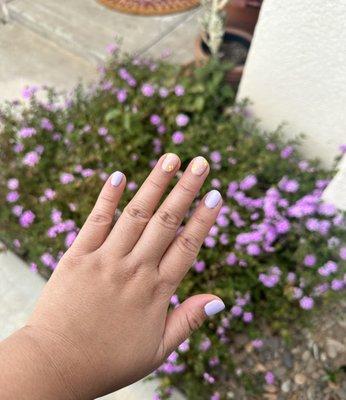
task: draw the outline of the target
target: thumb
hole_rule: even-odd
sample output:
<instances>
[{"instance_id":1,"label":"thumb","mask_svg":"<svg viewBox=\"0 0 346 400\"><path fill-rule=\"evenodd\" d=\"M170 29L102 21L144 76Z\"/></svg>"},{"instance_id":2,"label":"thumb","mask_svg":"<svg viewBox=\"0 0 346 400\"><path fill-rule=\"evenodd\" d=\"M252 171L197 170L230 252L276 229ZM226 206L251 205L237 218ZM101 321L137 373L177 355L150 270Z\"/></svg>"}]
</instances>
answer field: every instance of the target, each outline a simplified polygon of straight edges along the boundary
<instances>
[{"instance_id":1,"label":"thumb","mask_svg":"<svg viewBox=\"0 0 346 400\"><path fill-rule=\"evenodd\" d=\"M191 297L186 300L168 315L162 344L166 347L163 352L165 357L169 355L173 351L195 331L199 328L207 317L216 314L224 309L225 305L221 299L213 295L207 294L200 295L196 295Z\"/></svg>"}]
</instances>

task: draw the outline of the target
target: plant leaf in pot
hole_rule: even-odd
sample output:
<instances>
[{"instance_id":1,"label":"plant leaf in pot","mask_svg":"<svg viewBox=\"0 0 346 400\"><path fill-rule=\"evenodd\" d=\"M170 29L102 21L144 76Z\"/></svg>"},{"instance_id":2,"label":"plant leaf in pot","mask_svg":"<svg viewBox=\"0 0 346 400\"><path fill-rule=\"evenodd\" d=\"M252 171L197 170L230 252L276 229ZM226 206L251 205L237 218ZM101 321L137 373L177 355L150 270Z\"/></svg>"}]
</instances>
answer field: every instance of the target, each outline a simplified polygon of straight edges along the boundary
<instances>
[{"instance_id":1,"label":"plant leaf in pot","mask_svg":"<svg viewBox=\"0 0 346 400\"><path fill-rule=\"evenodd\" d=\"M219 57L221 61L225 61L235 66L227 73L227 80L231 86L237 89L241 79L245 63L252 39L252 35L244 31L233 28L227 28L224 33L219 51ZM211 58L211 52L209 47L205 40L204 41L201 35L196 39L195 52L196 62L199 63L207 61L210 56Z\"/></svg>"}]
</instances>

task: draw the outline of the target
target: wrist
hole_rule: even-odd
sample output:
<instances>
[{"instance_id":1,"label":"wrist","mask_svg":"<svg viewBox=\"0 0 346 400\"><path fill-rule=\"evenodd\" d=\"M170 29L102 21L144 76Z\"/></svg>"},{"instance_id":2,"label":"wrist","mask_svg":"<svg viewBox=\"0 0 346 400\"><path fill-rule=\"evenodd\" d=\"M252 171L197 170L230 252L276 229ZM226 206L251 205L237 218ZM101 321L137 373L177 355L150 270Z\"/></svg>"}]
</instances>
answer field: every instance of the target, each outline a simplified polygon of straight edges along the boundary
<instances>
[{"instance_id":1,"label":"wrist","mask_svg":"<svg viewBox=\"0 0 346 400\"><path fill-rule=\"evenodd\" d=\"M25 399L32 400L30 399L44 398L54 400L63 398L67 400L76 400L80 398L74 391L74 388L68 375L60 366L61 353L59 356L54 345L41 333L30 327L24 327L16 332L4 341L0 343L0 369L2 372L0 375L0 398L4 400L21 399L25 393Z\"/></svg>"}]
</instances>

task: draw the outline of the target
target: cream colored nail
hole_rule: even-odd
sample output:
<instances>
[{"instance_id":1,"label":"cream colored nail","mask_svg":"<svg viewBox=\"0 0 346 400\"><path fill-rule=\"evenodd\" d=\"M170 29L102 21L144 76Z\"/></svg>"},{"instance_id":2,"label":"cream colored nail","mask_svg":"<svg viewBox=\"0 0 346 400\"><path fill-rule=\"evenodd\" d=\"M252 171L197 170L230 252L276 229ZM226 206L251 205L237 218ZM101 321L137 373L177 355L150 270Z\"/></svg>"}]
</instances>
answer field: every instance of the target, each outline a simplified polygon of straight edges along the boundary
<instances>
[{"instance_id":1,"label":"cream colored nail","mask_svg":"<svg viewBox=\"0 0 346 400\"><path fill-rule=\"evenodd\" d=\"M176 154L170 153L168 153L165 157L162 164L162 169L166 172L172 172L177 166L179 162L179 158Z\"/></svg>"},{"instance_id":2,"label":"cream colored nail","mask_svg":"<svg viewBox=\"0 0 346 400\"><path fill-rule=\"evenodd\" d=\"M200 156L199 156L194 159L192 164L191 169L192 174L199 176L200 176L205 172L209 165L207 161L204 157Z\"/></svg>"}]
</instances>

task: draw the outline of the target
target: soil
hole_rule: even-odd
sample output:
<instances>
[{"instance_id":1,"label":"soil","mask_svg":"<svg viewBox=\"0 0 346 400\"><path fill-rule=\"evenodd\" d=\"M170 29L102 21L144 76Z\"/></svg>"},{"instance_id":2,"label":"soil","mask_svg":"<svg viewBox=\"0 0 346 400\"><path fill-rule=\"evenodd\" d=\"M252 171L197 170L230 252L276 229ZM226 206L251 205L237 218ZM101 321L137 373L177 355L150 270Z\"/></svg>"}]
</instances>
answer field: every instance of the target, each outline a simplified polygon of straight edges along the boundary
<instances>
[{"instance_id":1,"label":"soil","mask_svg":"<svg viewBox=\"0 0 346 400\"><path fill-rule=\"evenodd\" d=\"M237 365L241 365L237 375L248 374L256 379L267 371L272 371L276 377L273 385L263 385L264 394L258 395L251 395L245 394L245 390L239 387L239 382L229 382L230 390L228 394L228 399L245 400L346 400L346 300L328 307L321 313L313 318L312 327L308 329L297 330L292 336L293 341L289 346L281 339L277 337L268 337L260 349L254 349L250 343L244 345L245 340L241 336L235 339L236 349L233 355Z\"/></svg>"}]
</instances>

